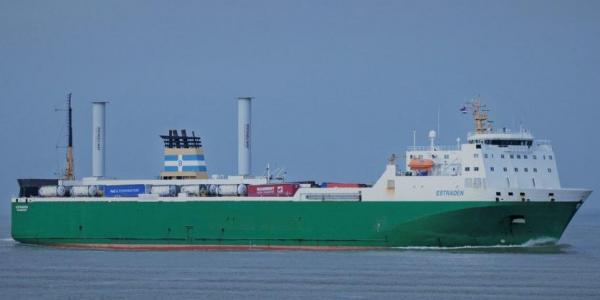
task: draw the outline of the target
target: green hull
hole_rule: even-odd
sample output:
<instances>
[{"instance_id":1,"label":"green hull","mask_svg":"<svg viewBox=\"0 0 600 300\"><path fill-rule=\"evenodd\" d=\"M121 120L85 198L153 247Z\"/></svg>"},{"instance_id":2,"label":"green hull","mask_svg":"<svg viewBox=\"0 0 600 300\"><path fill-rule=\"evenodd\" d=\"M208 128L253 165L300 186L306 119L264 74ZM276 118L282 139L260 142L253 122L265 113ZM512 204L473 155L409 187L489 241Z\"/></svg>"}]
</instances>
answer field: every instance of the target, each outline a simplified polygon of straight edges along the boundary
<instances>
[{"instance_id":1,"label":"green hull","mask_svg":"<svg viewBox=\"0 0 600 300\"><path fill-rule=\"evenodd\" d=\"M63 246L124 246L207 247L309 248L314 247L390 247L423 246L439 247L509 245L522 244L531 240L546 239L558 240L578 208L578 202L531 202L449 201L313 202L267 201L193 201L171 202L127 202L121 201L103 202L70 200L62 202L12 202L12 235L15 240L25 243Z\"/></svg>"}]
</instances>

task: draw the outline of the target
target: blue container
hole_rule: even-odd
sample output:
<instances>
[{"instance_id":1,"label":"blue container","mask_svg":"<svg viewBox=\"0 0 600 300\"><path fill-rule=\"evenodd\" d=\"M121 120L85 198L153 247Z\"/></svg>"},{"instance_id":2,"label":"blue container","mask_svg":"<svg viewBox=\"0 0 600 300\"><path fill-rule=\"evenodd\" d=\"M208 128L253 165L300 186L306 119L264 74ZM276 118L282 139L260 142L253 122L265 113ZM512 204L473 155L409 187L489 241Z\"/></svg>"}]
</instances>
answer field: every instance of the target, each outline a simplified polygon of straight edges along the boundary
<instances>
[{"instance_id":1,"label":"blue container","mask_svg":"<svg viewBox=\"0 0 600 300\"><path fill-rule=\"evenodd\" d=\"M104 197L136 197L140 194L146 193L146 186L143 184L136 184L132 185L106 185L104 188Z\"/></svg>"}]
</instances>

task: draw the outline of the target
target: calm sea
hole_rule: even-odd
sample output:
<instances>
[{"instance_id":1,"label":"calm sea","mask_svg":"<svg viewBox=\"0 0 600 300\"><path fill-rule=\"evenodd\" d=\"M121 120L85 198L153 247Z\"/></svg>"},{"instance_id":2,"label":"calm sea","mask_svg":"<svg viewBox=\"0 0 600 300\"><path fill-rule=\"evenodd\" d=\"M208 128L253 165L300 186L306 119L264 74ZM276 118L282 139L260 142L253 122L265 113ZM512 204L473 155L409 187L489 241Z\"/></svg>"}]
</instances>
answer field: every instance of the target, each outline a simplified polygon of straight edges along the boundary
<instances>
[{"instance_id":1,"label":"calm sea","mask_svg":"<svg viewBox=\"0 0 600 300\"><path fill-rule=\"evenodd\" d=\"M558 245L549 247L457 249L399 249L380 251L311 252L299 251L147 252L68 250L22 245L10 240L8 215L3 208L0 237L0 299L29 299L38 297L60 299L98 298L157 299L172 298L219 299L243 298L248 299L281 298L392 299L515 299L600 299L600 212L583 206Z\"/></svg>"}]
</instances>

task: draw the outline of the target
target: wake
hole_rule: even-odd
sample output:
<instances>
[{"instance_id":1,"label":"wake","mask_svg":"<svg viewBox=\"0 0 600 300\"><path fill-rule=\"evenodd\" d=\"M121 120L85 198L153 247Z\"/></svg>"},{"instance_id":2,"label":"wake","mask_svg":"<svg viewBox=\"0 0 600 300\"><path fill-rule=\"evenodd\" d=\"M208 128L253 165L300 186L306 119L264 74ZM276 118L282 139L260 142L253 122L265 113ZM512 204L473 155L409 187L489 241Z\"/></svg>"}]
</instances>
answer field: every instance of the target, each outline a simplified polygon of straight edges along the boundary
<instances>
[{"instance_id":1,"label":"wake","mask_svg":"<svg viewBox=\"0 0 600 300\"><path fill-rule=\"evenodd\" d=\"M558 240L554 238L544 237L529 240L524 243L520 244L502 244L482 246L478 245L452 246L410 246L394 247L391 249L406 250L430 250L434 251L447 250L485 250L489 249L493 250L512 249L524 249L547 248L559 248L566 245L561 245L557 244Z\"/></svg>"}]
</instances>

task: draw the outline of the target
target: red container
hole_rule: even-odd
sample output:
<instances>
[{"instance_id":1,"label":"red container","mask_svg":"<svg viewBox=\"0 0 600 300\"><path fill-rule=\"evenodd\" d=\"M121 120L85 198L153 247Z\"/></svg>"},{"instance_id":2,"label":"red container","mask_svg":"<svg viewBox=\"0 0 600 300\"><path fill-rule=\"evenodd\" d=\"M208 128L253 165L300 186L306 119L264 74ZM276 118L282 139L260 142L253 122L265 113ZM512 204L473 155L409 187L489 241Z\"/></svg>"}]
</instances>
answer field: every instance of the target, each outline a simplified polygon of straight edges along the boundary
<instances>
[{"instance_id":1,"label":"red container","mask_svg":"<svg viewBox=\"0 0 600 300\"><path fill-rule=\"evenodd\" d=\"M248 197L290 197L294 195L298 189L300 185L295 183L283 183L279 184L275 184L253 185L248 185Z\"/></svg>"}]
</instances>

